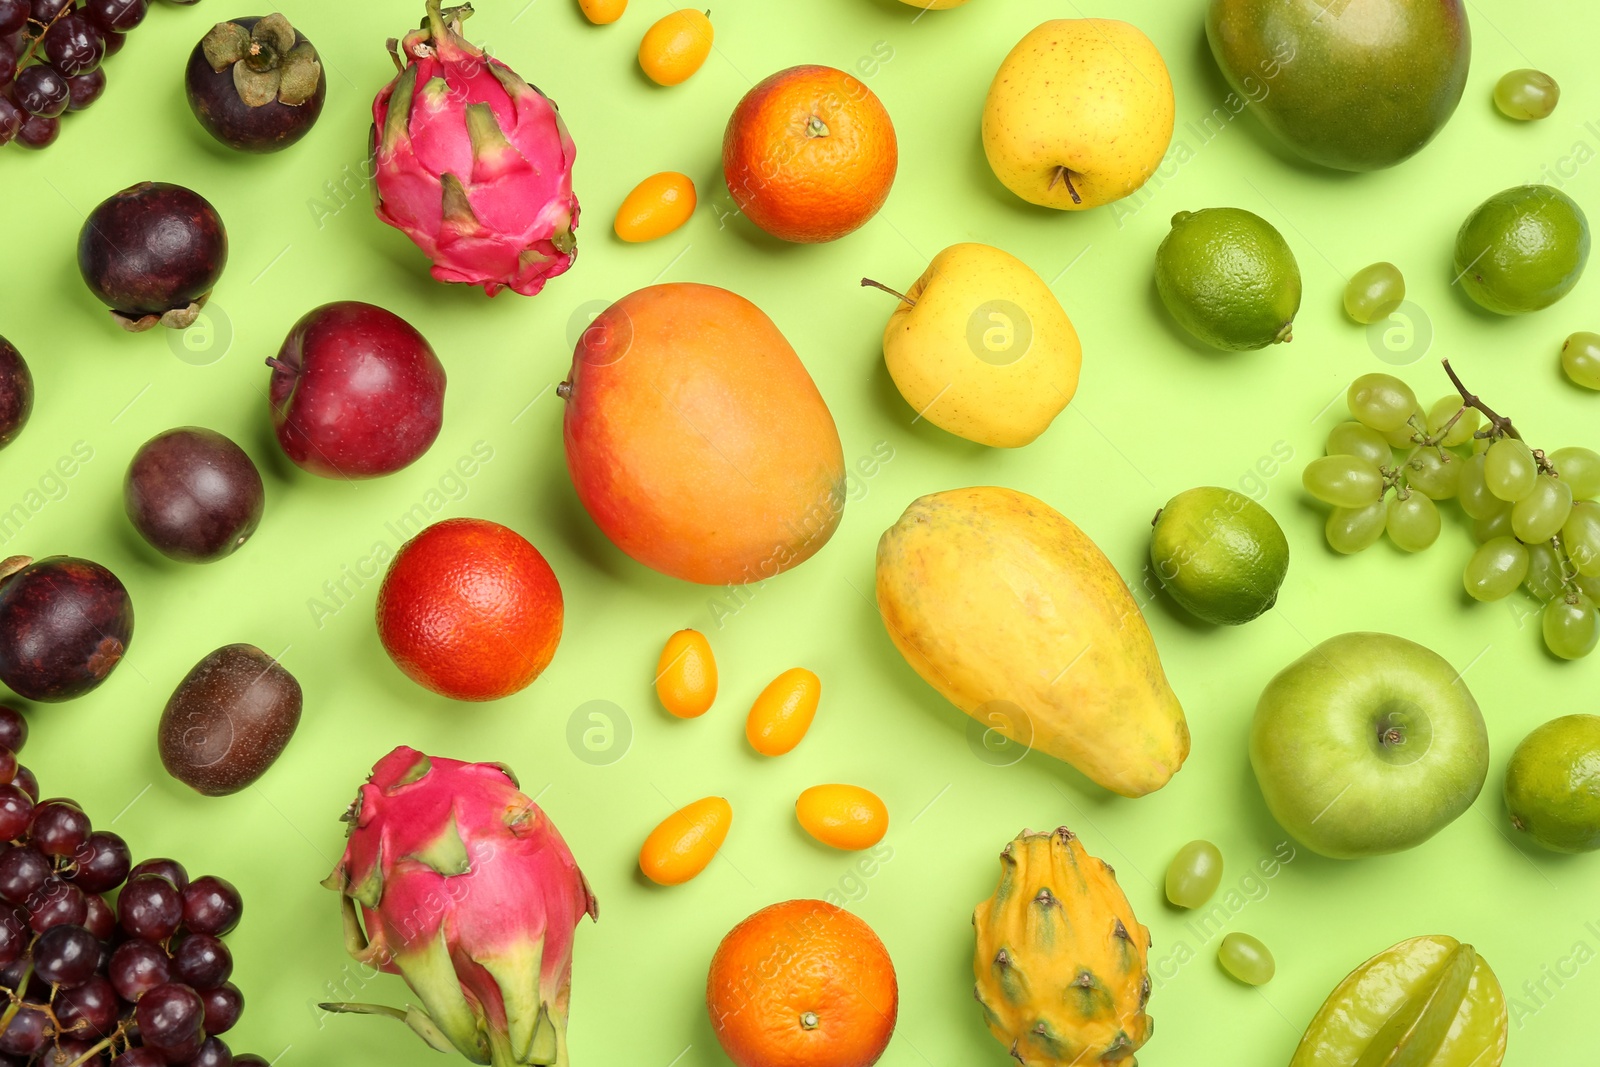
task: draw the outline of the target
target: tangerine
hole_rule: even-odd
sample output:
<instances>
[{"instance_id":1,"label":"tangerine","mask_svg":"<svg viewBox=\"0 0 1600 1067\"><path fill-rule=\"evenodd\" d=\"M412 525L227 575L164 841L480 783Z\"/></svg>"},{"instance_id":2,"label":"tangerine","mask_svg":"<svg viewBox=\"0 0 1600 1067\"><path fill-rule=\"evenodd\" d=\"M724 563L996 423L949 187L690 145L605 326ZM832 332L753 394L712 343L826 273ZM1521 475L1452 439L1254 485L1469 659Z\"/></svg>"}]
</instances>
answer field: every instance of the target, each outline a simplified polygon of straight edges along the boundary
<instances>
[{"instance_id":1,"label":"tangerine","mask_svg":"<svg viewBox=\"0 0 1600 1067\"><path fill-rule=\"evenodd\" d=\"M484 701L507 697L529 685L550 664L561 636L564 612L561 588L548 563L533 545L511 529L485 519L457 518L433 524L402 546L389 568L379 592L376 613L380 642L401 671L426 689L457 700Z\"/></svg>"},{"instance_id":2,"label":"tangerine","mask_svg":"<svg viewBox=\"0 0 1600 1067\"><path fill-rule=\"evenodd\" d=\"M751 89L736 107L725 133L723 151L724 176L733 199L749 219L771 235L796 243L818 243L838 239L862 226L878 212L888 196L898 165L897 141L891 119L877 96L857 78L837 69L809 64L777 72Z\"/></svg>"},{"instance_id":3,"label":"tangerine","mask_svg":"<svg viewBox=\"0 0 1600 1067\"><path fill-rule=\"evenodd\" d=\"M726 1054L739 1067L868 1067L879 1059L892 1036L899 1002L893 964L881 941L863 920L825 901L800 899L772 905L741 921L720 943L711 962L707 985L707 1005L714 1031Z\"/></svg>"}]
</instances>

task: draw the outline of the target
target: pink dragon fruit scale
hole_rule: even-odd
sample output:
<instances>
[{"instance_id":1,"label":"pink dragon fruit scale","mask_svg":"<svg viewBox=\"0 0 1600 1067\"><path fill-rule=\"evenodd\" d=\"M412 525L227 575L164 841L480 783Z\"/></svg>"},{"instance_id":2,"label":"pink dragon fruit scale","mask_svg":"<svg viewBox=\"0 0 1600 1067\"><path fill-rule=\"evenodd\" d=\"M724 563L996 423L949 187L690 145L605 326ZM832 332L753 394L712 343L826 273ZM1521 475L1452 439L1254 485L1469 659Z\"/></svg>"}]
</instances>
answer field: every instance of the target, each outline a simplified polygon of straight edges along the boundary
<instances>
[{"instance_id":1,"label":"pink dragon fruit scale","mask_svg":"<svg viewBox=\"0 0 1600 1067\"><path fill-rule=\"evenodd\" d=\"M433 261L432 274L438 281L481 285L491 297L506 287L529 297L541 291L547 279L566 272L575 257L579 205L571 187L575 146L554 104L504 64L464 39L461 24L472 11L470 4L441 10L441 0L428 0L424 27L389 45L401 72L375 99L372 146L378 218L405 233Z\"/></svg>"},{"instance_id":2,"label":"pink dragon fruit scale","mask_svg":"<svg viewBox=\"0 0 1600 1067\"><path fill-rule=\"evenodd\" d=\"M378 762L346 815L350 827L346 852L324 886L341 893L347 948L357 961L403 977L422 1004L405 1010L372 1004L323 1004L327 1011L383 1015L403 1020L437 1051L457 1051L475 1063L500 1066L569 1064L566 1033L574 933L583 915L598 918L597 901L558 831L503 765L434 758L402 745Z\"/></svg>"}]
</instances>

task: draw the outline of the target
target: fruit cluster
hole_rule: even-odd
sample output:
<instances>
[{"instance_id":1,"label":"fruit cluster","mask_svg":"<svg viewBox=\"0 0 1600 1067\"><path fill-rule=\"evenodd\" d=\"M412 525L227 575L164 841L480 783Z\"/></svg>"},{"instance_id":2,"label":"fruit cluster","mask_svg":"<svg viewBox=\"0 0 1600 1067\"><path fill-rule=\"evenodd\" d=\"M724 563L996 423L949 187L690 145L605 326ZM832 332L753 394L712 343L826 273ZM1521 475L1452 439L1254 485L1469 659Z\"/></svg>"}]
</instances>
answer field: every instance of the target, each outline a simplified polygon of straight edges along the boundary
<instances>
[{"instance_id":1,"label":"fruit cluster","mask_svg":"<svg viewBox=\"0 0 1600 1067\"><path fill-rule=\"evenodd\" d=\"M46 148L59 137L62 114L85 110L101 97L107 84L102 62L122 49L126 34L146 18L150 0L15 0L0 0L0 146L12 141L32 149Z\"/></svg>"},{"instance_id":2,"label":"fruit cluster","mask_svg":"<svg viewBox=\"0 0 1600 1067\"><path fill-rule=\"evenodd\" d=\"M1467 390L1446 362L1445 368L1458 391L1423 409L1409 385L1389 374L1372 373L1355 380L1347 394L1353 420L1336 425L1327 438L1326 455L1308 465L1302 477L1307 491L1332 507L1324 532L1330 547L1347 555L1365 550L1387 533L1393 544L1410 553L1427 549L1437 541L1443 524L1437 502L1455 500L1471 520L1478 547L1463 572L1466 591L1479 601L1501 600L1521 586L1543 603L1542 628L1547 648L1562 659L1579 659L1592 653L1600 639L1596 603L1600 590L1600 454L1583 447L1568 447L1549 452L1529 447L1513 424Z\"/></svg>"},{"instance_id":3,"label":"fruit cluster","mask_svg":"<svg viewBox=\"0 0 1600 1067\"><path fill-rule=\"evenodd\" d=\"M639 868L651 881L663 885L678 885L699 875L718 853L731 827L733 812L727 799L711 795L676 810L654 828L639 851ZM823 784L803 790L796 803L796 819L815 840L840 850L859 851L875 847L888 831L889 814L882 800L866 788L844 784ZM746 738L753 749L767 758L785 755L801 743L812 725L821 697L821 683L816 674L804 668L790 668L771 681L756 698L746 718ZM679 630L669 637L658 660L655 687L662 706L677 719L695 719L708 712L716 698L718 683L717 665L708 640L699 631Z\"/></svg>"},{"instance_id":4,"label":"fruit cluster","mask_svg":"<svg viewBox=\"0 0 1600 1067\"><path fill-rule=\"evenodd\" d=\"M150 859L134 865L128 844L114 832L93 829L89 817L71 799L40 799L37 779L16 759L28 736L25 722L17 711L0 705L0 888L0 996L0 1066L34 1064L58 1067L161 1067L173 1063L202 1067L264 1067L265 1061L253 1056L234 1057L220 1037L238 1022L245 1004L240 990L229 981L233 961L223 938L238 925L244 904L233 885L213 875L190 879L182 865L171 859Z\"/></svg>"}]
</instances>

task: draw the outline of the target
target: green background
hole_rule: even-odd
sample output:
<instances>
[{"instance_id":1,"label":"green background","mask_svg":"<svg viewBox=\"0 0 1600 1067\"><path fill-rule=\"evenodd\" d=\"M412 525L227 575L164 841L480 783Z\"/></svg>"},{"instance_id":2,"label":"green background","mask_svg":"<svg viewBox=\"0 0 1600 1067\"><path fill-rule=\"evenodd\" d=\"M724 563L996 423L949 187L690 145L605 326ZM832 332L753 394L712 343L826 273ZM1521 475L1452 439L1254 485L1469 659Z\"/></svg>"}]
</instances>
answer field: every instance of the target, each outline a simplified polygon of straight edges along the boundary
<instances>
[{"instance_id":1,"label":"green background","mask_svg":"<svg viewBox=\"0 0 1600 1067\"><path fill-rule=\"evenodd\" d=\"M1594 277L1549 312L1507 321L1474 312L1450 286L1453 233L1475 204L1506 185L1553 179L1592 210L1599 202L1600 90L1590 3L1472 2L1473 70L1456 118L1417 159L1357 177L1310 169L1283 157L1248 116L1200 127L1228 93L1207 54L1196 0L984 0L926 15L891 0L717 0L717 49L700 74L670 91L646 83L633 58L640 34L670 3L638 0L617 25L591 28L570 0L484 0L469 32L558 101L579 147L575 185L585 208L576 267L535 300L434 284L410 243L374 220L360 174L372 95L395 73L383 44L421 16L421 0L285 0L281 8L319 47L329 70L329 108L306 142L273 158L236 157L209 142L186 110L180 77L188 51L216 19L244 13L213 2L156 9L109 68L110 91L47 152L0 157L7 230L0 328L32 362L39 394L33 424L0 458L0 505L42 503L0 552L86 555L115 569L133 592L139 625L126 662L100 690L71 705L28 709L35 732L26 756L50 794L71 794L143 855L171 854L244 888L247 919L232 941L249 1010L230 1041L293 1065L440 1063L403 1028L378 1019L320 1018L317 999L406 1000L400 980L360 976L343 956L335 896L318 886L343 848L339 817L371 764L395 744L512 765L566 835L602 902L601 921L578 932L571 1028L576 1064L724 1064L701 1006L705 967L720 936L747 913L782 898L836 894L879 931L898 965L902 1002L888 1066L1007 1063L970 1002L970 909L993 890L999 847L1021 828L1068 824L1111 863L1155 940L1152 1067L1284 1063L1324 994L1354 965L1404 936L1445 932L1477 944L1515 998L1509 1064L1557 1062L1593 1045L1600 931L1596 859L1546 856L1511 840L1498 789L1510 749L1537 722L1594 708L1596 665L1556 663L1542 651L1531 601L1464 605L1458 577L1471 541L1454 508L1440 545L1416 560L1382 545L1356 559L1333 558L1298 483L1355 375L1398 362L1425 402L1447 391L1440 356L1541 446L1595 445L1600 398L1565 384L1555 354L1567 332L1597 328ZM733 615L726 596L647 572L607 544L579 507L561 460L559 382L585 317L621 294L662 279L733 287L768 311L798 350L838 420L847 461L893 451L857 481L837 536L804 569L756 589ZM1191 761L1166 789L1139 802L1111 798L1059 763L974 749L965 719L916 678L890 647L871 602L875 540L919 494L987 482L1042 496L1089 531L1138 593L1195 736ZM1383 629L1425 642L1468 673L1494 744L1489 784L1473 809L1422 849L1350 864L1299 853L1268 880L1258 870L1285 839L1255 789L1244 744L1256 694L1274 672L1324 638L1351 629ZM943 246L972 239L1005 247L1050 281L1084 339L1080 395L1038 442L1017 452L987 451L913 419L884 372L878 338L893 301L856 285L863 274L907 286ZM1134 201L1076 216L1029 208L991 178L977 136L984 89L1006 51L1043 17L1125 17L1153 37L1175 76L1178 130L1170 163ZM487 706L455 705L411 685L384 657L370 621L377 581L353 582L318 620L312 598L400 540L387 525L419 503L439 516L484 516L517 528L548 556L566 591L566 633L552 668L522 695ZM311 306L350 297L394 308L431 338L451 374L444 431L428 455L400 475L353 485L289 469L267 429L264 359ZM856 235L824 247L784 247L732 215L717 163L724 119L747 87L780 68L813 61L854 71L884 100L899 130L900 176L883 212ZM73 242L85 213L112 192L146 178L185 183L214 201L229 225L233 253L207 322L188 335L123 335L78 281ZM1230 356L1200 350L1176 333L1153 296L1151 258L1175 210L1243 206L1276 223L1298 254L1307 292L1292 345ZM202 800L163 775L152 736L165 698L196 659L232 640L278 652L306 689L305 721L285 757L257 786L229 799ZM1200 483L1241 487L1263 501L1288 532L1294 560L1277 609L1243 629L1204 630L1143 586L1149 518L1170 495ZM168 564L140 545L121 514L120 479L140 442L182 423L208 425L239 439L264 470L269 502L260 532L236 557L206 568ZM1219 842L1227 858L1221 928L1259 935L1277 954L1278 978L1258 991L1232 983L1214 963L1219 934L1164 906L1157 884L1172 852L1195 836ZM736 822L718 863L679 889L645 886L633 866L639 841L673 807L712 792L731 798ZM800 789L825 780L867 784L890 805L889 858L867 866L806 839L790 813ZM797 664L823 677L824 705L805 744L776 762L754 756L742 738L744 710L769 678ZM1400 264L1429 346L1374 345L1338 311L1344 276L1377 258ZM687 625L709 633L723 676L719 703L700 721L672 721L655 705L650 678L665 635ZM703 204L688 226L655 244L626 247L610 234L611 213L636 180L666 168L693 175ZM1551 71L1564 96L1550 121L1514 125L1492 110L1493 81L1521 65ZM26 495L80 440L94 455L51 499ZM614 723L609 752L568 741L597 707ZM493 456L459 484L447 475L477 445Z\"/></svg>"}]
</instances>

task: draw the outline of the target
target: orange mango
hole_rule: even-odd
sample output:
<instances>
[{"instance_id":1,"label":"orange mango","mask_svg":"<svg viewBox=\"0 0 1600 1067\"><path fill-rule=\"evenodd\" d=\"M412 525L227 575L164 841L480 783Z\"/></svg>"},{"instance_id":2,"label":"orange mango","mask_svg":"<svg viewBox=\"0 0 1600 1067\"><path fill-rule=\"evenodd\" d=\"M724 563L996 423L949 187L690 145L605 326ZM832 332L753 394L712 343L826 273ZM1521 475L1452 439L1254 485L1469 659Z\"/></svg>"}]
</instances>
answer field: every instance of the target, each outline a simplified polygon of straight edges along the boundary
<instances>
[{"instance_id":1,"label":"orange mango","mask_svg":"<svg viewBox=\"0 0 1600 1067\"><path fill-rule=\"evenodd\" d=\"M764 755L775 756L785 754L797 746L809 730L819 704L821 688L817 675L805 668L793 668L782 673L765 688L751 707L746 724L747 739L754 749Z\"/></svg>"},{"instance_id":2,"label":"orange mango","mask_svg":"<svg viewBox=\"0 0 1600 1067\"><path fill-rule=\"evenodd\" d=\"M836 426L817 387L777 326L751 302L722 288L692 283L652 285L622 298L596 318L577 343L569 376L556 391L565 402L564 435L568 468L579 499L600 529L625 553L662 573L707 585L749 585L801 564L824 545L838 527L848 497L843 454Z\"/></svg>"},{"instance_id":3,"label":"orange mango","mask_svg":"<svg viewBox=\"0 0 1600 1067\"><path fill-rule=\"evenodd\" d=\"M662 172L644 179L629 193L618 210L613 228L620 239L632 243L651 241L671 233L686 223L693 214L697 201L694 184L688 176L675 172Z\"/></svg>"},{"instance_id":4,"label":"orange mango","mask_svg":"<svg viewBox=\"0 0 1600 1067\"><path fill-rule=\"evenodd\" d=\"M663 707L675 717L687 719L703 715L711 706L716 696L718 680L716 664L710 645L704 635L694 629L684 629L671 634L658 661L655 687Z\"/></svg>"},{"instance_id":5,"label":"orange mango","mask_svg":"<svg viewBox=\"0 0 1600 1067\"><path fill-rule=\"evenodd\" d=\"M650 79L663 86L675 86L686 80L701 68L710 52L715 34L708 13L687 7L665 16L650 27L642 39L638 55L641 68Z\"/></svg>"},{"instance_id":6,"label":"orange mango","mask_svg":"<svg viewBox=\"0 0 1600 1067\"><path fill-rule=\"evenodd\" d=\"M796 816L802 827L818 841L835 848L847 850L860 850L872 847L882 839L888 828L888 811L882 800L870 791L858 786L839 784L816 785L804 791L796 801Z\"/></svg>"},{"instance_id":7,"label":"orange mango","mask_svg":"<svg viewBox=\"0 0 1600 1067\"><path fill-rule=\"evenodd\" d=\"M732 806L722 797L707 797L685 806L663 820L646 839L640 851L639 864L641 871L659 885L679 885L695 877L708 866L726 839L732 820Z\"/></svg>"}]
</instances>

